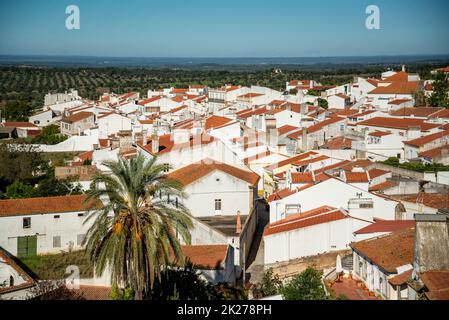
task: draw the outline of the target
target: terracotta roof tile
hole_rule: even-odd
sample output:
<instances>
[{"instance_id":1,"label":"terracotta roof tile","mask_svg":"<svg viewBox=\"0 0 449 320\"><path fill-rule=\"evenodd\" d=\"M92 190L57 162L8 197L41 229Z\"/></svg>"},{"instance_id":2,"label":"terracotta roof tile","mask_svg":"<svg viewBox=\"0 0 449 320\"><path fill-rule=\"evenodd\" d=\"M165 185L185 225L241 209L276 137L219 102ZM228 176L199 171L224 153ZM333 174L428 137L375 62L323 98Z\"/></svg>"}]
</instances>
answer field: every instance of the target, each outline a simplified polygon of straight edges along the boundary
<instances>
[{"instance_id":1,"label":"terracotta roof tile","mask_svg":"<svg viewBox=\"0 0 449 320\"><path fill-rule=\"evenodd\" d=\"M323 148L331 150L351 149L352 147L352 143L354 140L341 136L327 141L322 147Z\"/></svg>"},{"instance_id":2,"label":"terracotta roof tile","mask_svg":"<svg viewBox=\"0 0 449 320\"><path fill-rule=\"evenodd\" d=\"M168 173L168 177L181 183L185 186L193 182L198 180L216 170L224 172L248 183L252 185L257 184L260 178L257 174L251 171L247 171L236 167L221 163L215 161L210 159L205 159L198 163L195 163L179 169L169 174Z\"/></svg>"},{"instance_id":3,"label":"terracotta roof tile","mask_svg":"<svg viewBox=\"0 0 449 320\"><path fill-rule=\"evenodd\" d=\"M446 145L436 148L419 153L419 156L431 159L436 158L442 156L443 150L445 150L449 152L449 144L446 144Z\"/></svg>"},{"instance_id":4,"label":"terracotta roof tile","mask_svg":"<svg viewBox=\"0 0 449 320\"><path fill-rule=\"evenodd\" d=\"M367 183L369 182L369 178L367 172L345 172L346 182L349 183Z\"/></svg>"},{"instance_id":5,"label":"terracotta roof tile","mask_svg":"<svg viewBox=\"0 0 449 320\"><path fill-rule=\"evenodd\" d=\"M5 127L21 127L34 128L38 128L38 126L32 123L28 122L3 122L5 123L0 123L0 125L3 125Z\"/></svg>"},{"instance_id":6,"label":"terracotta roof tile","mask_svg":"<svg viewBox=\"0 0 449 320\"><path fill-rule=\"evenodd\" d=\"M225 117L222 117L214 115L206 119L205 124L205 130L209 130L215 128L220 127L227 124L231 122L233 122L233 120Z\"/></svg>"},{"instance_id":7,"label":"terracotta roof tile","mask_svg":"<svg viewBox=\"0 0 449 320\"><path fill-rule=\"evenodd\" d=\"M388 281L391 285L395 286L399 286L407 283L407 281L411 278L413 271L413 269L411 269L389 279Z\"/></svg>"},{"instance_id":8,"label":"terracotta roof tile","mask_svg":"<svg viewBox=\"0 0 449 320\"><path fill-rule=\"evenodd\" d=\"M72 196L49 197L41 198L13 199L7 200L0 200L0 216L7 216L30 215L36 214L57 213L83 211L87 211L93 204L92 202L87 204L85 202L87 195L74 195ZM98 208L102 207L101 202L97 202L94 208Z\"/></svg>"},{"instance_id":9,"label":"terracotta roof tile","mask_svg":"<svg viewBox=\"0 0 449 320\"><path fill-rule=\"evenodd\" d=\"M403 229L409 228L415 226L415 220L379 220L370 225L358 230L353 233L358 234L381 233L392 232Z\"/></svg>"},{"instance_id":10,"label":"terracotta roof tile","mask_svg":"<svg viewBox=\"0 0 449 320\"><path fill-rule=\"evenodd\" d=\"M375 127L392 128L406 130L412 127L420 127L422 131L427 131L431 129L437 128L441 125L426 122L422 119L413 119L409 118L405 119L392 118L382 117L376 117L357 123L357 125L370 126Z\"/></svg>"},{"instance_id":11,"label":"terracotta roof tile","mask_svg":"<svg viewBox=\"0 0 449 320\"><path fill-rule=\"evenodd\" d=\"M414 228L408 228L396 231L388 235L376 238L362 241L350 244L355 251L371 261L386 272L392 274L396 273L398 267L413 263L414 251L414 238L415 233Z\"/></svg>"},{"instance_id":12,"label":"terracotta roof tile","mask_svg":"<svg viewBox=\"0 0 449 320\"><path fill-rule=\"evenodd\" d=\"M389 113L393 116L412 117L410 116L421 117L428 117L442 110L443 110L443 108L433 107L408 107L406 108L402 108L398 110Z\"/></svg>"},{"instance_id":13,"label":"terracotta roof tile","mask_svg":"<svg viewBox=\"0 0 449 320\"><path fill-rule=\"evenodd\" d=\"M396 182L390 181L386 181L384 182L376 185L372 185L369 189L370 192L374 192L383 191L397 186L398 185Z\"/></svg>"},{"instance_id":14,"label":"terracotta roof tile","mask_svg":"<svg viewBox=\"0 0 449 320\"><path fill-rule=\"evenodd\" d=\"M449 194L431 193L419 193L421 194L409 195L400 197L401 200L408 202L422 204L428 207L436 209L449 209Z\"/></svg>"},{"instance_id":15,"label":"terracotta roof tile","mask_svg":"<svg viewBox=\"0 0 449 320\"><path fill-rule=\"evenodd\" d=\"M192 245L190 246L182 246L183 253L189 261L199 269L208 270L212 270L223 269L227 254L228 250L228 245Z\"/></svg>"},{"instance_id":16,"label":"terracotta roof tile","mask_svg":"<svg viewBox=\"0 0 449 320\"><path fill-rule=\"evenodd\" d=\"M91 112L84 112L84 111L72 115L61 120L62 122L67 123L72 123L77 122L95 115Z\"/></svg>"},{"instance_id":17,"label":"terracotta roof tile","mask_svg":"<svg viewBox=\"0 0 449 320\"><path fill-rule=\"evenodd\" d=\"M264 237L271 235L294 230L320 224L344 219L348 218L347 214L338 209L328 207L313 213L305 212L304 215L297 215L293 218L288 218L275 223L270 225L265 229L264 233Z\"/></svg>"},{"instance_id":18,"label":"terracotta roof tile","mask_svg":"<svg viewBox=\"0 0 449 320\"><path fill-rule=\"evenodd\" d=\"M407 141L404 141L404 144L413 146L420 147L432 142L443 138L449 135L449 130L445 130L440 132L428 135L415 139Z\"/></svg>"}]
</instances>

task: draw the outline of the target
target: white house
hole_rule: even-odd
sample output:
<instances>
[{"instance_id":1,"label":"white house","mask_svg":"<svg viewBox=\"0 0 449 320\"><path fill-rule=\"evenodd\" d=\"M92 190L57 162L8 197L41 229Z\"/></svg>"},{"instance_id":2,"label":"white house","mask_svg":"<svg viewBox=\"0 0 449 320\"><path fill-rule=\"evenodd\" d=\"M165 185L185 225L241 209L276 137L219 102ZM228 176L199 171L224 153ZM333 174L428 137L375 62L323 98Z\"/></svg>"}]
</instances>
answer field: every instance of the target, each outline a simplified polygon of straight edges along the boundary
<instances>
[{"instance_id":1,"label":"white house","mask_svg":"<svg viewBox=\"0 0 449 320\"><path fill-rule=\"evenodd\" d=\"M122 115L118 114L114 112L111 112L100 116L97 119L97 124L99 132L99 138L102 139L106 138L110 135L114 135L121 131L127 131L132 129L132 120Z\"/></svg>"},{"instance_id":2,"label":"white house","mask_svg":"<svg viewBox=\"0 0 449 320\"><path fill-rule=\"evenodd\" d=\"M351 247L353 251L353 270L352 275L354 279L362 281L369 291L373 292L385 299L390 300L399 300L407 298L407 286L398 289L394 283L389 283L392 279L402 274L406 274L408 278L411 274L405 273L413 269L414 255L414 245L415 231L413 226L408 228L398 230L390 234L384 235L377 238L365 240L353 243Z\"/></svg>"},{"instance_id":3,"label":"white house","mask_svg":"<svg viewBox=\"0 0 449 320\"><path fill-rule=\"evenodd\" d=\"M0 300L25 300L30 294L29 290L35 286L36 284L35 280L26 272L19 265L16 261L16 258L0 246Z\"/></svg>"},{"instance_id":4,"label":"white house","mask_svg":"<svg viewBox=\"0 0 449 320\"><path fill-rule=\"evenodd\" d=\"M170 173L169 177L180 182L184 187L184 191L190 196L183 202L191 212L194 217L204 217L228 215L237 216L238 211L243 215L249 215L252 209L254 200L257 198L257 184L259 180L259 176L248 169L246 170L229 165L217 162L210 159L204 159L203 161L180 168Z\"/></svg>"},{"instance_id":5,"label":"white house","mask_svg":"<svg viewBox=\"0 0 449 320\"><path fill-rule=\"evenodd\" d=\"M311 210L291 215L284 219L270 224L264 231L264 259L265 265L281 262L285 262L294 259L347 249L354 238L353 232L371 224L371 221L352 216L346 211L342 209L338 209L328 206L325 206Z\"/></svg>"},{"instance_id":6,"label":"white house","mask_svg":"<svg viewBox=\"0 0 449 320\"><path fill-rule=\"evenodd\" d=\"M84 225L91 204L84 204L86 197L85 195L77 195L75 196L70 196L39 198L4 200L0 200L0 246L12 254L20 258L30 256L51 253L58 253L72 249L80 249L86 233L93 222L94 218ZM96 203L94 208L100 208L102 204Z\"/></svg>"},{"instance_id":7,"label":"white house","mask_svg":"<svg viewBox=\"0 0 449 320\"><path fill-rule=\"evenodd\" d=\"M344 109L351 105L351 98L345 94L339 93L338 94L332 95L327 98L328 104L330 109L331 108L340 109Z\"/></svg>"},{"instance_id":8,"label":"white house","mask_svg":"<svg viewBox=\"0 0 449 320\"><path fill-rule=\"evenodd\" d=\"M269 203L270 207L270 224L286 218L292 210L297 210L303 212L314 209L320 206L328 205L337 208L343 208L352 216L368 221L373 221L374 218L389 220L395 220L398 202L393 200L378 196L367 191L346 183L343 181L333 177L329 179L313 185L297 190L293 190L290 195L279 200L274 200Z\"/></svg>"}]
</instances>

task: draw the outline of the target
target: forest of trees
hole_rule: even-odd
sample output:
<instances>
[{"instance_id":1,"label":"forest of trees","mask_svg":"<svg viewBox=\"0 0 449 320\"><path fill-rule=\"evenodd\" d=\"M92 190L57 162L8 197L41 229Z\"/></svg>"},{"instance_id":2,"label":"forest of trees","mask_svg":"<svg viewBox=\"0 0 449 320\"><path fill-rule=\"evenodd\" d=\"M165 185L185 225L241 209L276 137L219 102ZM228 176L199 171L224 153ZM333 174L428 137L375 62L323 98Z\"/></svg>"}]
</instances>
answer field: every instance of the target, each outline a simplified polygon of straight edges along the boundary
<instances>
[{"instance_id":1,"label":"forest of trees","mask_svg":"<svg viewBox=\"0 0 449 320\"><path fill-rule=\"evenodd\" d=\"M196 69L188 68L96 68L64 67L0 66L0 104L1 116L9 120L24 121L33 111L42 107L45 94L49 92L63 92L71 88L75 88L83 98L95 100L104 92L110 92L123 93L133 91L140 92L143 97L149 89L156 89L164 87L186 87L190 85L205 85L211 87L218 87L228 83L247 86L258 85L284 91L286 82L295 79L313 79L325 85L339 85L353 80L354 76L371 77L379 77L382 72L389 68L395 70L400 69L400 65L328 65L294 66L286 65L281 67L282 72L273 72L280 66L225 66L200 66ZM408 66L410 72L419 73L423 79L429 79L431 70L444 65L440 65L421 63L416 63Z\"/></svg>"}]
</instances>

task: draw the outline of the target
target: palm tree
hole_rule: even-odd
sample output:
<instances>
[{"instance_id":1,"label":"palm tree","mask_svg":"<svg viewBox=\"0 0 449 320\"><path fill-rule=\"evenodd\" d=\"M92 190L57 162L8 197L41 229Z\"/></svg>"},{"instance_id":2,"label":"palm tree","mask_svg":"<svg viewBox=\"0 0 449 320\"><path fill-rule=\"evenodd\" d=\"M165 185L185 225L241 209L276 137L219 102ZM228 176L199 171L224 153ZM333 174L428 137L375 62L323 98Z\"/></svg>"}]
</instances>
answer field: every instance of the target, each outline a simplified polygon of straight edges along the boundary
<instances>
[{"instance_id":1,"label":"palm tree","mask_svg":"<svg viewBox=\"0 0 449 320\"><path fill-rule=\"evenodd\" d=\"M178 236L186 243L190 244L190 231L192 224L189 211L178 199L182 199L186 197L179 182L168 179L164 171L166 166L156 164L156 157L150 160L140 155L130 160L107 161L103 164L110 169L111 174L100 174L94 177L91 189L88 193L86 201L97 202L101 199L109 199L101 210L94 210L90 212L87 221L95 216L97 218L87 233L85 239L86 249L95 265L95 274L103 274L106 268L110 269L112 282L131 287L135 292L136 299L141 299L150 291L156 277L160 278L161 270L175 262L178 266L183 266L185 262Z\"/></svg>"}]
</instances>

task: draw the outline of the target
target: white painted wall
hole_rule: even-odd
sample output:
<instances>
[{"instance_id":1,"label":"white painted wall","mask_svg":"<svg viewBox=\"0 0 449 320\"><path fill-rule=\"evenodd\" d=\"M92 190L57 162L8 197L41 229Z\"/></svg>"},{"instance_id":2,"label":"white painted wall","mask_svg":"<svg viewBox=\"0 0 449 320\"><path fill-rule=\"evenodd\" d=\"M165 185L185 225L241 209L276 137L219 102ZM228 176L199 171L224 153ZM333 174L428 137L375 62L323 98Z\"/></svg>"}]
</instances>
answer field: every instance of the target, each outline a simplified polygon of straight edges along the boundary
<instances>
[{"instance_id":1,"label":"white painted wall","mask_svg":"<svg viewBox=\"0 0 449 320\"><path fill-rule=\"evenodd\" d=\"M86 212L67 212L65 213L56 213L46 214L11 216L0 217L0 245L13 255L17 255L17 247L18 237L37 235L37 254L60 253L62 250L67 251L71 246L74 250L83 248L77 241L77 235L84 235L95 220L95 218L90 219L86 224L83 224L86 219ZM53 248L53 236L61 236L61 247L57 248ZM31 228L23 229L23 218L31 216ZM78 214L85 214L79 218ZM55 218L58 214L61 218Z\"/></svg>"},{"instance_id":2,"label":"white painted wall","mask_svg":"<svg viewBox=\"0 0 449 320\"><path fill-rule=\"evenodd\" d=\"M264 260L265 264L270 264L280 262L285 262L294 259L335 251L343 250L348 248L350 243L354 240L353 232L368 225L370 223L349 217L348 218L340 220L315 225L286 232L270 235L264 237Z\"/></svg>"}]
</instances>

